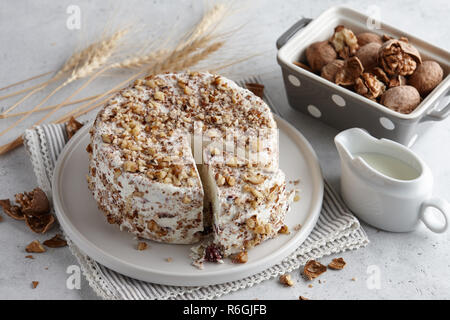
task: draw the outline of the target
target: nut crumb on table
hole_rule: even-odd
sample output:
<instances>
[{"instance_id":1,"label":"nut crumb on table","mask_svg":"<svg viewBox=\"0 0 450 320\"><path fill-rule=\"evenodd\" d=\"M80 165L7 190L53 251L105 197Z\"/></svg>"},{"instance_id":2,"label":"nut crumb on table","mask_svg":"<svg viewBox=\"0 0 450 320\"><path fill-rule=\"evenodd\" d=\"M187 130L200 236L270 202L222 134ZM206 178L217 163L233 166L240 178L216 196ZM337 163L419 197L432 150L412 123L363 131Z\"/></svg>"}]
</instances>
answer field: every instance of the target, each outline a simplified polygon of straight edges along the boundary
<instances>
[{"instance_id":1,"label":"nut crumb on table","mask_svg":"<svg viewBox=\"0 0 450 320\"><path fill-rule=\"evenodd\" d=\"M137 245L137 250L141 251L146 250L148 246L146 242L139 242Z\"/></svg>"},{"instance_id":2,"label":"nut crumb on table","mask_svg":"<svg viewBox=\"0 0 450 320\"><path fill-rule=\"evenodd\" d=\"M328 264L328 268L330 269L337 270L341 270L345 267L346 263L342 257L338 258L331 259L333 260Z\"/></svg>"},{"instance_id":3,"label":"nut crumb on table","mask_svg":"<svg viewBox=\"0 0 450 320\"><path fill-rule=\"evenodd\" d=\"M279 277L279 282L285 286L287 286L292 287L294 284L294 282L291 277L290 274L284 274Z\"/></svg>"},{"instance_id":4,"label":"nut crumb on table","mask_svg":"<svg viewBox=\"0 0 450 320\"><path fill-rule=\"evenodd\" d=\"M26 252L31 253L42 253L46 251L46 250L41 244L38 240L35 240L30 243L30 245L29 243L25 249Z\"/></svg>"}]
</instances>

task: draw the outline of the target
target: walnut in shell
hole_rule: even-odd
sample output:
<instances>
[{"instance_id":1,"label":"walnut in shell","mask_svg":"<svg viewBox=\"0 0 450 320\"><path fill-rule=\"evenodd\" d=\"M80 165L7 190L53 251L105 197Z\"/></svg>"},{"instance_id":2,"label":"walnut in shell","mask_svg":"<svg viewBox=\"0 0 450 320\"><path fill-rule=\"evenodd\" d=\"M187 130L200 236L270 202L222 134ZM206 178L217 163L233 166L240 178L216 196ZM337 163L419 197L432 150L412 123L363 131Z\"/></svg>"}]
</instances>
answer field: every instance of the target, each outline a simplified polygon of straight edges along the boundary
<instances>
[{"instance_id":1,"label":"walnut in shell","mask_svg":"<svg viewBox=\"0 0 450 320\"><path fill-rule=\"evenodd\" d=\"M306 53L306 58L311 69L315 72L320 72L323 66L324 66L337 58L337 54L333 47L328 41L322 41L320 42L316 42L312 44L307 48Z\"/></svg>"},{"instance_id":2,"label":"walnut in shell","mask_svg":"<svg viewBox=\"0 0 450 320\"><path fill-rule=\"evenodd\" d=\"M365 33L361 33L356 36L359 46L361 47L369 43L377 43L381 45L383 42L382 38L378 35L374 33L368 32L363 32Z\"/></svg>"},{"instance_id":3,"label":"walnut in shell","mask_svg":"<svg viewBox=\"0 0 450 320\"><path fill-rule=\"evenodd\" d=\"M377 100L375 99L383 94L385 90L385 86L382 82L378 80L376 76L370 73L363 73L362 76L355 80L355 91L359 94L364 96L372 100Z\"/></svg>"},{"instance_id":4,"label":"walnut in shell","mask_svg":"<svg viewBox=\"0 0 450 320\"><path fill-rule=\"evenodd\" d=\"M341 58L346 59L354 55L359 47L357 38L353 32L349 29L345 28L343 25L340 25L335 28L334 33L331 39L331 43L332 43L336 51Z\"/></svg>"},{"instance_id":5,"label":"walnut in shell","mask_svg":"<svg viewBox=\"0 0 450 320\"><path fill-rule=\"evenodd\" d=\"M400 40L392 39L383 44L379 49L379 53L378 60L380 65L387 74L392 75L400 75L405 76L410 75L417 69L417 65L421 63L421 57L417 49L409 43Z\"/></svg>"},{"instance_id":6,"label":"walnut in shell","mask_svg":"<svg viewBox=\"0 0 450 320\"><path fill-rule=\"evenodd\" d=\"M362 64L364 68L364 70L369 70L377 66L378 62L378 53L381 46L379 43L373 42L371 43L370 43L360 47L356 53L356 57L358 57Z\"/></svg>"},{"instance_id":7,"label":"walnut in shell","mask_svg":"<svg viewBox=\"0 0 450 320\"><path fill-rule=\"evenodd\" d=\"M354 57L347 59L344 64L343 68L339 70L336 74L335 79L335 83L339 85L348 86L353 85L363 72L364 70L360 60L355 56Z\"/></svg>"},{"instance_id":8,"label":"walnut in shell","mask_svg":"<svg viewBox=\"0 0 450 320\"><path fill-rule=\"evenodd\" d=\"M425 61L420 65L418 66L416 70L409 79L408 84L416 88L421 96L424 97L428 94L442 81L443 77L443 70L437 62L433 61Z\"/></svg>"},{"instance_id":9,"label":"walnut in shell","mask_svg":"<svg viewBox=\"0 0 450 320\"><path fill-rule=\"evenodd\" d=\"M338 59L336 59L324 66L321 71L321 76L326 79L330 81L335 82L335 78L336 74L339 70L343 68L344 64L344 60Z\"/></svg>"},{"instance_id":10,"label":"walnut in shell","mask_svg":"<svg viewBox=\"0 0 450 320\"><path fill-rule=\"evenodd\" d=\"M380 103L390 109L404 114L408 114L412 112L420 103L420 95L418 91L414 87L407 85L403 86L399 86L388 89L381 97Z\"/></svg>"}]
</instances>

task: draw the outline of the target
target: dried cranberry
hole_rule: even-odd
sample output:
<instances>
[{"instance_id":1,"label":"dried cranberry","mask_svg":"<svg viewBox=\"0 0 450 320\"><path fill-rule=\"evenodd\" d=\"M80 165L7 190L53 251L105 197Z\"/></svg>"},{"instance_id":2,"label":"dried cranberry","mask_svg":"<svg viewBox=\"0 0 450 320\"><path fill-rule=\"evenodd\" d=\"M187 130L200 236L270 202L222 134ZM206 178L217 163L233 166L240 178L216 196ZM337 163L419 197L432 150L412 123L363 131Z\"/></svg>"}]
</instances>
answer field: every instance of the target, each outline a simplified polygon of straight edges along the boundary
<instances>
[{"instance_id":1,"label":"dried cranberry","mask_svg":"<svg viewBox=\"0 0 450 320\"><path fill-rule=\"evenodd\" d=\"M222 255L219 249L213 244L210 244L205 250L205 260L209 262L217 262L222 259Z\"/></svg>"}]
</instances>

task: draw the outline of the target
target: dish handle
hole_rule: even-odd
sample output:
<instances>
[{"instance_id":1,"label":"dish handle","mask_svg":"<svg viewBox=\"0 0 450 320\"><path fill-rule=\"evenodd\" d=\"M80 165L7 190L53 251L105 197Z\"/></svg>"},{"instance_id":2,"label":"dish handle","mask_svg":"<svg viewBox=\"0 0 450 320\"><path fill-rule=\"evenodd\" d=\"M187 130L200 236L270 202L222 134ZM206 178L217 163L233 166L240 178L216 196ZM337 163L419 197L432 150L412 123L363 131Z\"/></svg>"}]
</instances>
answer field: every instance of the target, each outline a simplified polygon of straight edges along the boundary
<instances>
[{"instance_id":1,"label":"dish handle","mask_svg":"<svg viewBox=\"0 0 450 320\"><path fill-rule=\"evenodd\" d=\"M284 46L291 37L300 30L309 24L312 20L313 19L307 18L302 18L297 22L293 25L277 39L276 44L277 49L279 49Z\"/></svg>"},{"instance_id":2,"label":"dish handle","mask_svg":"<svg viewBox=\"0 0 450 320\"><path fill-rule=\"evenodd\" d=\"M439 110L434 110L425 116L422 121L438 121L442 120L446 118L450 115L450 102L448 102L447 105ZM447 93L444 95L444 99L449 96L449 93L450 89L447 89Z\"/></svg>"}]
</instances>

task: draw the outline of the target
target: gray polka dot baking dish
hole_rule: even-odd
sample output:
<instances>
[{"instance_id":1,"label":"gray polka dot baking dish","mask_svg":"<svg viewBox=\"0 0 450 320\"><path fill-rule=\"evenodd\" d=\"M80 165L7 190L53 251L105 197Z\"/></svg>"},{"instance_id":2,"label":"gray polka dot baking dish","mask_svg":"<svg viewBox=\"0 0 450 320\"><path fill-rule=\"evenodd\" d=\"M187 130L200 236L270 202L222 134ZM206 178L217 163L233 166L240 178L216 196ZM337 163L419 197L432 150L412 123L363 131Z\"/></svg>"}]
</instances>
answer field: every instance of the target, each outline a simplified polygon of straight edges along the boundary
<instances>
[{"instance_id":1,"label":"gray polka dot baking dish","mask_svg":"<svg viewBox=\"0 0 450 320\"><path fill-rule=\"evenodd\" d=\"M409 34L381 22L378 24L369 16L345 7L338 6L329 9L313 20L304 18L297 22L277 40L278 53L277 60L282 69L283 79L289 103L294 108L320 120L340 130L355 127L366 129L370 134L379 138L388 138L410 147L434 122L444 120L450 113L449 93L450 83L450 53L423 41ZM422 61L433 60L439 63L443 70L443 79L410 114L405 114L392 110L376 102L325 79L318 75L293 63L306 61L305 52L309 45L315 42L330 39L334 33L334 28L339 25L343 25L357 34L364 32L370 32L395 38L407 37L410 44L416 47L422 57ZM375 24L379 28L369 28Z\"/></svg>"}]
</instances>

